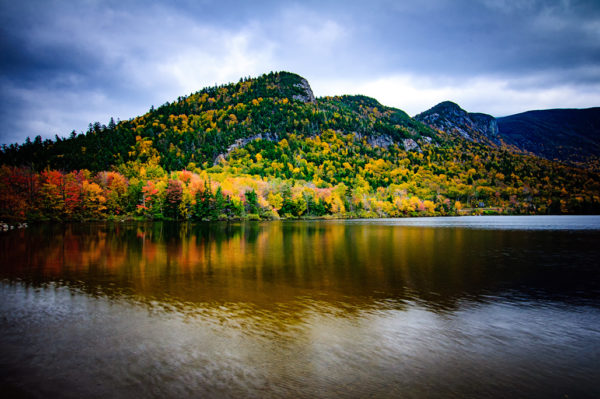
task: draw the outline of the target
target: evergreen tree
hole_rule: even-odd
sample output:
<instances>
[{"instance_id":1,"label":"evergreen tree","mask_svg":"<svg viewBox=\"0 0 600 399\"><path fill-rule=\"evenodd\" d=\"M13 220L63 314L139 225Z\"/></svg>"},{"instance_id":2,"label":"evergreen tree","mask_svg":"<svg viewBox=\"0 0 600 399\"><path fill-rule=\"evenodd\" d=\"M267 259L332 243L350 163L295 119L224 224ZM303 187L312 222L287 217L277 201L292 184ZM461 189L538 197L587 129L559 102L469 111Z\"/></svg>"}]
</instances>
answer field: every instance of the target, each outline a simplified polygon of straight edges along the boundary
<instances>
[{"instance_id":1,"label":"evergreen tree","mask_svg":"<svg viewBox=\"0 0 600 399\"><path fill-rule=\"evenodd\" d=\"M246 203L246 212L249 214L258 214L258 198L256 193L254 189L245 193Z\"/></svg>"}]
</instances>

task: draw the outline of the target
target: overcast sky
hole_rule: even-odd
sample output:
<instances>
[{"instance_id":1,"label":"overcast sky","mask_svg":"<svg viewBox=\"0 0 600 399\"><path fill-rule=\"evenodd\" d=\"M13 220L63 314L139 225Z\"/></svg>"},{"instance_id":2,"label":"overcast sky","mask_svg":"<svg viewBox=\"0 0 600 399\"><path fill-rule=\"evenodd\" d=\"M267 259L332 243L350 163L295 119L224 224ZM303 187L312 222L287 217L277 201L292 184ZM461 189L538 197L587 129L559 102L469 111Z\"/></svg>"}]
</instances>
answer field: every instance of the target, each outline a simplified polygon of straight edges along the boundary
<instances>
[{"instance_id":1,"label":"overcast sky","mask_svg":"<svg viewBox=\"0 0 600 399\"><path fill-rule=\"evenodd\" d=\"M142 114L151 108L212 85L238 81L240 77L255 76L271 71L286 70L306 77L316 95L363 94L377 98L382 104L403 109L412 116L444 100L453 100L469 111L501 116L533 109L600 107L600 1L471 0L269 1L191 1L104 1L0 0L0 143L22 142L27 136L49 138L87 130L88 122L108 123L111 116L123 120Z\"/></svg>"}]
</instances>

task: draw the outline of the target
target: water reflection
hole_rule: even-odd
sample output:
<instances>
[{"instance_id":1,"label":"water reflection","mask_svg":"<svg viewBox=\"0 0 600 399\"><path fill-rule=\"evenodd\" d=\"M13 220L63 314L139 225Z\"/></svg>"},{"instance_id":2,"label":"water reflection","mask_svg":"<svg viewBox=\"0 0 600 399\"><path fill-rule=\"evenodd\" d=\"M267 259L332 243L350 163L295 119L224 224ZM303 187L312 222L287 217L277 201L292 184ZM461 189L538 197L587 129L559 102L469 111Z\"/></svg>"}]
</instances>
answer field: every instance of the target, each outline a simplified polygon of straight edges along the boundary
<instances>
[{"instance_id":1,"label":"water reflection","mask_svg":"<svg viewBox=\"0 0 600 399\"><path fill-rule=\"evenodd\" d=\"M600 332L599 277L600 251L598 229L564 230L488 229L406 225L390 223L322 221L231 224L85 224L36 226L0 236L0 390L11 397L302 398L335 398L598 397Z\"/></svg>"},{"instance_id":2,"label":"water reflection","mask_svg":"<svg viewBox=\"0 0 600 399\"><path fill-rule=\"evenodd\" d=\"M186 303L249 303L267 307L302 297L339 304L359 302L363 305L400 306L406 301L420 301L434 310L455 309L460 301L483 301L500 296L518 300L545 299L592 304L600 291L596 264L600 264L599 231L541 231L483 230L334 222L285 222L232 224L222 223L194 225L169 223L44 225L10 233L0 240L0 278L37 285L50 282L58 282L92 293L135 296L151 300Z\"/></svg>"}]
</instances>

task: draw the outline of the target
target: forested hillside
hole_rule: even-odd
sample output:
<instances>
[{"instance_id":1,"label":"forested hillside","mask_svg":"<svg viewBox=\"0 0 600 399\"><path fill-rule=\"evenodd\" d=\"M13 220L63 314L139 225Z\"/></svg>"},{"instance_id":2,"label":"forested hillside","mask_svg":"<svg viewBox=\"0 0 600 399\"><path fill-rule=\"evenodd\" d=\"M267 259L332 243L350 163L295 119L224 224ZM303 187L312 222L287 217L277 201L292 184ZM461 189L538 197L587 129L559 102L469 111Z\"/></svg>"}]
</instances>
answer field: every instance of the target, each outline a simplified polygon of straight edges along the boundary
<instances>
[{"instance_id":1,"label":"forested hillside","mask_svg":"<svg viewBox=\"0 0 600 399\"><path fill-rule=\"evenodd\" d=\"M69 138L43 141L39 137L19 145L2 146L0 158L0 218L72 220L134 217L154 219L162 218L203 220L247 218L312 217L367 217L501 213L535 214L556 213L600 213L600 175L533 156L518 154L496 141L474 140L442 131L411 118L403 111L381 105L374 99L363 96L347 96L315 98L307 81L295 74L280 72L217 87L210 87L163 105L131 120L105 125L93 124L85 134L72 133Z\"/></svg>"},{"instance_id":2,"label":"forested hillside","mask_svg":"<svg viewBox=\"0 0 600 399\"><path fill-rule=\"evenodd\" d=\"M498 125L496 119L490 115L479 113L469 113L453 102L445 101L424 112L417 115L413 118L437 129L438 129L454 135L460 136L467 140L497 146L501 145L501 141L499 136Z\"/></svg>"},{"instance_id":3,"label":"forested hillside","mask_svg":"<svg viewBox=\"0 0 600 399\"><path fill-rule=\"evenodd\" d=\"M600 108L589 108L587 109L558 109L530 111L497 119L500 133L506 143L513 145L536 155L549 159L567 162L573 165L600 172Z\"/></svg>"}]
</instances>

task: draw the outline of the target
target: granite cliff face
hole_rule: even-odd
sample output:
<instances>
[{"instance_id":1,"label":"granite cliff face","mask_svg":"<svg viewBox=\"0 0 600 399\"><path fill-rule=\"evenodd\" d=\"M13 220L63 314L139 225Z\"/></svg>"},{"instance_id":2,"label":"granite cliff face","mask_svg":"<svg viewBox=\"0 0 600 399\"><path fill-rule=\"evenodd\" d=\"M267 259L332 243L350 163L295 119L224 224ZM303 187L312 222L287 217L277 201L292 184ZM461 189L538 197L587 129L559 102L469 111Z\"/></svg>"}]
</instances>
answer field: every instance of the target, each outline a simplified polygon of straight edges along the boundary
<instances>
[{"instance_id":1,"label":"granite cliff face","mask_svg":"<svg viewBox=\"0 0 600 399\"><path fill-rule=\"evenodd\" d=\"M415 116L414 119L448 133L458 135L468 140L487 144L500 145L498 125L495 118L490 115L479 113L469 113L453 102L445 101L435 106L429 110Z\"/></svg>"},{"instance_id":2,"label":"granite cliff face","mask_svg":"<svg viewBox=\"0 0 600 399\"><path fill-rule=\"evenodd\" d=\"M295 94L291 97L295 100L298 100L307 103L315 103L316 101L315 97L311 88L307 80L302 77L299 83L294 84L294 87L302 91L301 93Z\"/></svg>"},{"instance_id":3,"label":"granite cliff face","mask_svg":"<svg viewBox=\"0 0 600 399\"><path fill-rule=\"evenodd\" d=\"M468 115L474 125L474 130L482 134L496 145L500 145L500 134L498 124L496 118L488 114L480 113L469 113Z\"/></svg>"}]
</instances>

